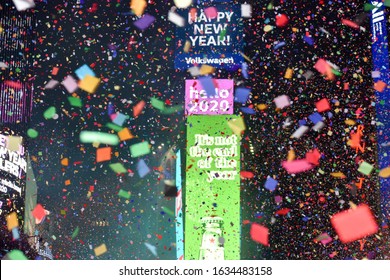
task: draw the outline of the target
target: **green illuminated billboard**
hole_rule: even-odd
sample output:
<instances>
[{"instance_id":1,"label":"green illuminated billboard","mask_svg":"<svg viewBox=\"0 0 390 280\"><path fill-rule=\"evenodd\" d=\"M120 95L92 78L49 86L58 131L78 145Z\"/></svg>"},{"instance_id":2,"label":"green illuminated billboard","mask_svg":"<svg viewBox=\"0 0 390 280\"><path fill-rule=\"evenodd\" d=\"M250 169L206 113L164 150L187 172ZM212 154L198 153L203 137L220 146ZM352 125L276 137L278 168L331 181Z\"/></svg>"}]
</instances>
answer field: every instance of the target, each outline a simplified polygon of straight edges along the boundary
<instances>
[{"instance_id":1,"label":"green illuminated billboard","mask_svg":"<svg viewBox=\"0 0 390 280\"><path fill-rule=\"evenodd\" d=\"M194 115L187 118L186 174L185 197L185 260L192 260L202 259L207 260L236 260L240 258L240 131L236 125L241 122L242 118L231 115L218 115L210 116Z\"/></svg>"}]
</instances>

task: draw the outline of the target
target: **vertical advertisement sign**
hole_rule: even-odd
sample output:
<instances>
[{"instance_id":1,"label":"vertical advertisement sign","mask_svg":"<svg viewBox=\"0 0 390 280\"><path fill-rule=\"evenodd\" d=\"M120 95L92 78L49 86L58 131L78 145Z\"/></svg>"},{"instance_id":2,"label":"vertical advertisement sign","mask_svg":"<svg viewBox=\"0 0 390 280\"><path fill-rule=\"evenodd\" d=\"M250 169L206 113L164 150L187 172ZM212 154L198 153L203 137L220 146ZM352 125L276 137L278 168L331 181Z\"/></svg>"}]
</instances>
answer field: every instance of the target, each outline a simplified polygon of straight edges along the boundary
<instances>
[{"instance_id":1,"label":"vertical advertisement sign","mask_svg":"<svg viewBox=\"0 0 390 280\"><path fill-rule=\"evenodd\" d=\"M175 205L176 227L176 248L177 256L176 256L178 260L183 260L184 258L184 228L183 221L182 198L182 189L181 158L181 154L180 149L176 154L176 179L177 195L175 201Z\"/></svg>"},{"instance_id":2,"label":"vertical advertisement sign","mask_svg":"<svg viewBox=\"0 0 390 280\"><path fill-rule=\"evenodd\" d=\"M387 114L390 110L390 81L389 60L388 41L386 21L387 19L384 3L381 1L371 1L371 3L374 7L371 13L372 54L373 56L373 68L372 77L373 75L376 91L376 96L379 103L376 106L377 129L378 129L377 137L378 149L378 163L380 169L388 168L390 165L390 155L388 152L388 136L390 133L390 119ZM388 179L382 177L380 180L382 216L382 219L385 224L390 225L390 184Z\"/></svg>"},{"instance_id":3,"label":"vertical advertisement sign","mask_svg":"<svg viewBox=\"0 0 390 280\"><path fill-rule=\"evenodd\" d=\"M233 114L233 87L233 80L225 79L212 79L214 88L212 94L207 93L205 89L203 89L202 84L199 80L186 80L185 85L185 111L186 115L208 115Z\"/></svg>"},{"instance_id":4,"label":"vertical advertisement sign","mask_svg":"<svg viewBox=\"0 0 390 280\"><path fill-rule=\"evenodd\" d=\"M0 215L3 217L11 212L16 212L18 217L22 222L24 213L24 203L25 183L25 179L27 167L27 163L24 156L24 148L22 144L23 138L18 136L9 136L0 134L0 211L1 211Z\"/></svg>"},{"instance_id":5,"label":"vertical advertisement sign","mask_svg":"<svg viewBox=\"0 0 390 280\"><path fill-rule=\"evenodd\" d=\"M240 117L229 115L219 115L211 116L193 115L187 117L187 136L185 210L185 260L236 260L240 258L240 135L234 134L228 123Z\"/></svg>"},{"instance_id":6,"label":"vertical advertisement sign","mask_svg":"<svg viewBox=\"0 0 390 280\"><path fill-rule=\"evenodd\" d=\"M217 3L207 3L200 5L191 7L187 9L178 9L177 13L183 20L183 26L176 29L176 35L175 68L179 70L186 70L191 67L206 64L218 68L222 68L233 72L242 66L243 58L240 52L243 46L243 22L241 16L241 6L237 5Z\"/></svg>"}]
</instances>

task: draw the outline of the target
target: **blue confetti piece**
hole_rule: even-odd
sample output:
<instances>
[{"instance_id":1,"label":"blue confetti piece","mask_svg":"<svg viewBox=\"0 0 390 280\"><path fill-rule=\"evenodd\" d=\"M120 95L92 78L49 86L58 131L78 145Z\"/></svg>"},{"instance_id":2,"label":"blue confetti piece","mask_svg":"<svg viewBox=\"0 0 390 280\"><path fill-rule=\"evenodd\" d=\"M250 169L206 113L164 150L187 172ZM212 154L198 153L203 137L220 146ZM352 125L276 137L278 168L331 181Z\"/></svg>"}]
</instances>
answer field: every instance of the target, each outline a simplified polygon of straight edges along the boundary
<instances>
[{"instance_id":1,"label":"blue confetti piece","mask_svg":"<svg viewBox=\"0 0 390 280\"><path fill-rule=\"evenodd\" d=\"M272 191L274 191L275 190L278 183L279 182L271 177L268 177L265 183L264 187L269 190Z\"/></svg>"},{"instance_id":2,"label":"blue confetti piece","mask_svg":"<svg viewBox=\"0 0 390 280\"><path fill-rule=\"evenodd\" d=\"M299 126L302 126L307 124L306 120L302 120L304 119L298 121Z\"/></svg>"},{"instance_id":3,"label":"blue confetti piece","mask_svg":"<svg viewBox=\"0 0 390 280\"><path fill-rule=\"evenodd\" d=\"M212 78L208 76L203 76L205 77L199 77L198 80L201 84L203 89L205 90L208 97L216 95L215 94L215 87Z\"/></svg>"},{"instance_id":4,"label":"blue confetti piece","mask_svg":"<svg viewBox=\"0 0 390 280\"><path fill-rule=\"evenodd\" d=\"M241 111L244 113L249 114L256 114L256 112L253 108L245 107L241 107Z\"/></svg>"},{"instance_id":5,"label":"blue confetti piece","mask_svg":"<svg viewBox=\"0 0 390 280\"><path fill-rule=\"evenodd\" d=\"M246 88L236 88L235 93L234 101L238 103L246 103L249 97L251 90L252 89Z\"/></svg>"},{"instance_id":6,"label":"blue confetti piece","mask_svg":"<svg viewBox=\"0 0 390 280\"><path fill-rule=\"evenodd\" d=\"M249 78L248 71L247 72L248 68L248 64L245 62L243 63L242 64L242 69L241 67L243 77L246 79L247 79Z\"/></svg>"},{"instance_id":7,"label":"blue confetti piece","mask_svg":"<svg viewBox=\"0 0 390 280\"><path fill-rule=\"evenodd\" d=\"M314 113L309 116L309 120L315 124L316 124L324 119L323 118L319 113L318 113L316 112Z\"/></svg>"},{"instance_id":8,"label":"blue confetti piece","mask_svg":"<svg viewBox=\"0 0 390 280\"><path fill-rule=\"evenodd\" d=\"M140 177L141 178L145 177L151 170L150 169L147 165L143 159L141 159L137 164L137 171Z\"/></svg>"},{"instance_id":9,"label":"blue confetti piece","mask_svg":"<svg viewBox=\"0 0 390 280\"><path fill-rule=\"evenodd\" d=\"M274 46L274 50L276 50L286 45L286 43L285 42L281 42L279 43Z\"/></svg>"},{"instance_id":10,"label":"blue confetti piece","mask_svg":"<svg viewBox=\"0 0 390 280\"><path fill-rule=\"evenodd\" d=\"M121 113L117 113L116 117L115 118L112 122L117 125L122 126L123 124L126 120L127 118L128 120L128 116Z\"/></svg>"},{"instance_id":11,"label":"blue confetti piece","mask_svg":"<svg viewBox=\"0 0 390 280\"><path fill-rule=\"evenodd\" d=\"M314 44L314 39L313 38L308 36L304 36L304 40L307 44L312 45Z\"/></svg>"},{"instance_id":12,"label":"blue confetti piece","mask_svg":"<svg viewBox=\"0 0 390 280\"><path fill-rule=\"evenodd\" d=\"M96 76L94 72L88 65L84 64L79 68L75 70L76 75L77 75L80 80L83 80L86 75L89 75L94 77Z\"/></svg>"}]
</instances>

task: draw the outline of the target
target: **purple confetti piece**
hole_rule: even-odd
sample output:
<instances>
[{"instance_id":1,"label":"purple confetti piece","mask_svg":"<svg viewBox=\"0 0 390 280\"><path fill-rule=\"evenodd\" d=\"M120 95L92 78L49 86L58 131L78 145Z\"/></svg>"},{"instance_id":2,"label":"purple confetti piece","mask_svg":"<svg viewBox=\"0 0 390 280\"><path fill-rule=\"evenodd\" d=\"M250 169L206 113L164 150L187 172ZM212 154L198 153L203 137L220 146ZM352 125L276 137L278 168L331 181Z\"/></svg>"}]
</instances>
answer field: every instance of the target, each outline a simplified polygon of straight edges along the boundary
<instances>
[{"instance_id":1,"label":"purple confetti piece","mask_svg":"<svg viewBox=\"0 0 390 280\"><path fill-rule=\"evenodd\" d=\"M150 26L155 20L155 17L151 16L153 15L145 14L143 17L134 22L134 25L139 29L143 31L144 30Z\"/></svg>"}]
</instances>

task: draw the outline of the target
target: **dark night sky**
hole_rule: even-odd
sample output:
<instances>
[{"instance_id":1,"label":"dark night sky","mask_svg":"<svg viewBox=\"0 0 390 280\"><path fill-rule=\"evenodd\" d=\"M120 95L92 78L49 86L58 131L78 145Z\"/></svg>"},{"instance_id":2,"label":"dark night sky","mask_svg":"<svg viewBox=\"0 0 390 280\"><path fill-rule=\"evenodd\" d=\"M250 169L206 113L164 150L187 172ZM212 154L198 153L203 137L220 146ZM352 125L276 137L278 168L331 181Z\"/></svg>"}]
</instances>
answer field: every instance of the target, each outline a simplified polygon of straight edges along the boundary
<instances>
[{"instance_id":1,"label":"dark night sky","mask_svg":"<svg viewBox=\"0 0 390 280\"><path fill-rule=\"evenodd\" d=\"M50 1L38 3L34 10L38 23L36 28L34 112L30 126L39 132L38 138L29 141L39 192L38 200L51 214L45 222L45 238L51 245L56 259L91 259L94 255L92 248L105 243L109 251L98 258L107 259L175 259L174 221L172 217L161 212L162 205L174 209L174 199L164 197L159 166L165 152L174 144L185 147L185 118L182 111L167 116L151 106L150 98L154 97L165 102L166 106L182 105L184 101L184 80L192 78L189 73L174 70L175 25L167 20L167 14L173 5L171 1L149 1L146 12L156 17L154 24L141 33L132 23L137 18L130 14L129 1L86 1L83 7L75 7L75 1ZM369 21L363 17L363 1L297 1L273 1L273 9L266 9L271 1L246 1L253 4L253 18L244 20L244 53L250 58L248 78L243 77L241 69L232 73L217 69L213 77L234 79L236 85L251 87L251 97L245 105L256 109L256 114L246 114L241 111L242 104L235 104L235 112L244 116L247 127L242 142L241 169L254 172L255 178L242 181L242 219L266 225L270 230L270 248L251 241L248 224L242 224L242 259L310 259L381 258L383 242L374 236L367 237L363 251L358 241L345 245L336 240L325 246L313 240L325 231L335 240L335 234L328 217L349 207L348 202L369 204L376 216L379 212L377 175L365 179L364 187L360 191L346 186L354 184L359 176L356 162L362 159L375 165L376 157L375 126L370 123L375 117L372 102L376 102L370 76L371 71ZM113 148L112 162L121 162L129 170L129 174L119 176L111 171L107 162L95 163L95 146L79 142L79 135L82 130L111 131L104 125L111 121L107 113L109 103L118 111L130 116L125 124L136 137ZM84 101L82 108L71 107L66 98L71 95L60 85L53 89L44 89L44 85L52 78L60 82L69 74L76 78L74 71L83 64L90 65L102 82L93 95L80 90L75 93ZM319 174L317 169L291 177L280 165L292 148L298 158L304 157L307 151L315 148L322 153L320 168L326 175ZM298 140L289 138L302 120L308 121L307 116L313 113L314 103L325 96L332 104L331 112L323 113L325 126L320 132L311 131ZM354 119L357 108L363 108L364 117L356 121L365 125L364 141L371 152L357 154L346 143L349 136L344 121L348 118ZM142 157L152 170L146 177L140 178L135 168L139 159L131 158L128 146L144 140L152 144L152 153ZM313 67L318 58L323 58L339 66L341 74L331 81L325 80ZM266 24L275 25L275 17L279 12L289 16L289 26L266 33L262 30ZM286 93L294 103L291 107L276 111L273 98ZM280 183L274 193L263 188L266 178L274 174ZM341 24L342 17L357 21L368 31L363 32ZM42 113L50 106L56 107L58 119L45 120ZM146 102L143 114L133 118L133 106L142 100ZM128 202L117 196L119 189L131 190L131 198ZM343 180L332 178L328 173L341 171L347 176ZM92 223L103 220L109 222L109 227L93 227ZM283 78L287 68L294 68L293 79ZM143 244L148 243L156 247L158 258ZM301 75L310 69L314 76L308 81ZM313 44L308 44L303 38L306 32L313 38ZM61 166L61 158L69 158L69 167ZM274 214L281 209L291 209L287 215ZM285 41L286 45L274 51L274 44ZM53 67L60 67L59 73L55 77L51 74ZM267 110L258 110L257 104L267 104ZM95 189L90 198L86 196L92 184ZM275 196L283 197L280 204L275 203ZM292 125L282 128L288 117ZM72 234L78 226L79 234L72 239ZM349 83L349 90L343 90L344 83ZM65 186L65 180L71 180L71 185ZM328 31L328 35L320 31L321 27ZM336 187L340 193L339 197L334 194ZM349 130L356 130L356 126L350 126ZM252 144L254 148L253 154L249 148Z\"/></svg>"}]
</instances>

